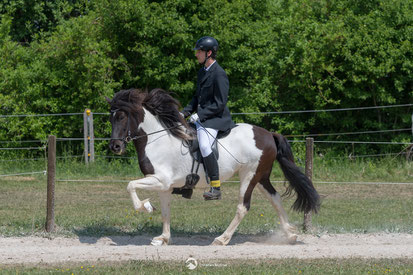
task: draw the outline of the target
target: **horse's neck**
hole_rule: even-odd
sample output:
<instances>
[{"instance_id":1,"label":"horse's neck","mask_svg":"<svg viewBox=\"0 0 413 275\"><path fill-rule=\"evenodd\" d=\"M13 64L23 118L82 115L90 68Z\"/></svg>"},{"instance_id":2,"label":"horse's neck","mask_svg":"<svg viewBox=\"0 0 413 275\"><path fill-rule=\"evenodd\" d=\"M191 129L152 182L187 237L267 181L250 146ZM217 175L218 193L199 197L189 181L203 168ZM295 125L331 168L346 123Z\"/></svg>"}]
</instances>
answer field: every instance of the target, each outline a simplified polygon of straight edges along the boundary
<instances>
[{"instance_id":1,"label":"horse's neck","mask_svg":"<svg viewBox=\"0 0 413 275\"><path fill-rule=\"evenodd\" d=\"M165 160L165 154L167 151L169 156L176 156L175 159L179 159L180 153L180 148L181 141L169 133L161 123L157 117L153 115L147 110L144 109L144 117L143 122L139 125L139 129L144 131L147 135L147 139L139 139L134 143L137 150L139 162L141 167L142 173L147 174L154 173L153 168L148 170L147 167L153 167ZM146 171L142 170L142 169L146 169Z\"/></svg>"},{"instance_id":2,"label":"horse's neck","mask_svg":"<svg viewBox=\"0 0 413 275\"><path fill-rule=\"evenodd\" d=\"M161 131L165 129L162 125L157 117L152 114L147 110L144 108L143 107L144 113L144 117L143 122L139 125L139 129L141 129L147 134L153 133L159 131Z\"/></svg>"}]
</instances>

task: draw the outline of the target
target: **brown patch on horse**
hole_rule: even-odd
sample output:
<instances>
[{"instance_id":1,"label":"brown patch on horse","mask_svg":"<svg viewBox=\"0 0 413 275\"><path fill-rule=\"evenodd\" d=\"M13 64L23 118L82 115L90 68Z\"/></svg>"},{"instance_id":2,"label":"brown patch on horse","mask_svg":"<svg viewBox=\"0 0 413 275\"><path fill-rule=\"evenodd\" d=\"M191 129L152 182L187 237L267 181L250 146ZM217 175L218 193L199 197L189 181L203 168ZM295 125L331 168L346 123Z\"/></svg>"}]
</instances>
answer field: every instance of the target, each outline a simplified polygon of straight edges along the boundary
<instances>
[{"instance_id":1,"label":"brown patch on horse","mask_svg":"<svg viewBox=\"0 0 413 275\"><path fill-rule=\"evenodd\" d=\"M180 115L179 110L180 105L178 101L172 97L169 93L159 88L154 89L150 92L132 88L127 90L122 90L115 94L114 98L111 100L107 97L107 101L111 106L111 111L124 111L128 117L127 122L122 128L130 130L130 137L140 136L141 137L133 142L136 149L140 168L144 175L150 174L154 174L154 168L148 157L146 156L145 149L148 139L147 134L142 129L137 130L140 123L144 122L145 116L144 108L153 115L157 116L163 125L172 135L185 140L193 139L194 138L189 131L185 131L189 128L184 118Z\"/></svg>"},{"instance_id":2,"label":"brown patch on horse","mask_svg":"<svg viewBox=\"0 0 413 275\"><path fill-rule=\"evenodd\" d=\"M111 110L119 110L123 112L124 111L128 118L123 127L125 129L132 132L130 134L132 137L137 136L141 137L137 140L133 140L134 145L136 149L138 156L139 165L141 170L144 175L150 174L154 174L154 168L150 161L145 153L145 149L147 142L148 138L143 130L138 130L138 124L144 120L145 115L144 111L142 107L142 103L146 97L147 93L141 90L137 89L130 89L126 90L122 90L115 94L114 100L107 100L111 106Z\"/></svg>"},{"instance_id":3,"label":"brown patch on horse","mask_svg":"<svg viewBox=\"0 0 413 275\"><path fill-rule=\"evenodd\" d=\"M262 128L257 126L253 126L254 139L258 149L262 150L262 154L260 158L259 163L254 176L251 180L249 185L244 195L244 205L249 211L252 193L252 192L258 182L262 183L264 187L269 189L266 183L270 176L272 170L272 166L276 158L277 152L276 144L275 144L272 133ZM276 191L273 187L271 191Z\"/></svg>"},{"instance_id":4,"label":"brown patch on horse","mask_svg":"<svg viewBox=\"0 0 413 275\"><path fill-rule=\"evenodd\" d=\"M138 160L140 168L140 169L145 176L149 174L153 174L155 173L154 168L150 160L146 155L145 150L147 143L148 138L145 132L141 129L140 129L137 134L139 136L143 136L138 140L134 140L133 142L137 152L138 156Z\"/></svg>"},{"instance_id":5,"label":"brown patch on horse","mask_svg":"<svg viewBox=\"0 0 413 275\"><path fill-rule=\"evenodd\" d=\"M154 168L150 160L147 156L145 150L147 144L148 138L147 134L144 130L140 129L135 133L136 129L138 129L138 123L144 121L145 113L142 107L135 105L135 109L134 109L133 113L130 113L129 118L132 122L130 126L132 131L131 136L138 136L141 138L133 140L133 143L137 152L138 157L138 161L140 169L145 176L149 174L154 174ZM145 97L143 92L139 92L137 97L135 97L135 100L143 101Z\"/></svg>"}]
</instances>

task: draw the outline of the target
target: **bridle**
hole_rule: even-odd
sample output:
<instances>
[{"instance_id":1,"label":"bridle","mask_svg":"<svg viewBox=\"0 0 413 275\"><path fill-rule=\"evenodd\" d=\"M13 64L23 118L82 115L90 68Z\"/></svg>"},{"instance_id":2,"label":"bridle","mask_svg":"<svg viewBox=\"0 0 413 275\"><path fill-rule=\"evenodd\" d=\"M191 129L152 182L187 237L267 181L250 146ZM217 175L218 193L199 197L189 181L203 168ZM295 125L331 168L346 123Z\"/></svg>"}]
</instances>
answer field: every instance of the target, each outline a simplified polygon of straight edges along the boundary
<instances>
[{"instance_id":1,"label":"bridle","mask_svg":"<svg viewBox=\"0 0 413 275\"><path fill-rule=\"evenodd\" d=\"M140 135L136 135L132 137L131 135L131 131L129 130L128 129L128 134L125 138L121 139L126 143L128 143L132 141L132 140L136 140L140 138L148 136L162 132L167 131L171 129L179 127L181 125L177 125L157 131L146 134Z\"/></svg>"},{"instance_id":2,"label":"bridle","mask_svg":"<svg viewBox=\"0 0 413 275\"><path fill-rule=\"evenodd\" d=\"M127 136L123 138L112 138L110 139L121 140L127 144L132 141L135 140L155 134L173 129L181 126L182 125L177 125L160 130L146 134L147 133L140 135L136 135L132 136L132 133L130 129L130 113L123 110L122 110L128 114L127 121ZM121 109L110 110L111 116L113 113L113 117L115 116L117 111L121 110Z\"/></svg>"},{"instance_id":3,"label":"bridle","mask_svg":"<svg viewBox=\"0 0 413 275\"><path fill-rule=\"evenodd\" d=\"M128 135L126 137L122 138L110 138L112 139L121 140L125 143L127 144L132 141L135 140L155 134L173 129L174 128L180 127L182 125L177 125L153 132L147 134L131 136L130 123L129 124L130 119L130 114L128 111L127 131ZM234 158L234 160L241 164L247 164L242 162L241 162L217 139L215 138L217 143ZM110 110L111 115L115 116L117 111L122 110L120 109ZM203 126L207 133L212 136L207 130L204 126ZM201 126L203 125L200 122Z\"/></svg>"}]
</instances>

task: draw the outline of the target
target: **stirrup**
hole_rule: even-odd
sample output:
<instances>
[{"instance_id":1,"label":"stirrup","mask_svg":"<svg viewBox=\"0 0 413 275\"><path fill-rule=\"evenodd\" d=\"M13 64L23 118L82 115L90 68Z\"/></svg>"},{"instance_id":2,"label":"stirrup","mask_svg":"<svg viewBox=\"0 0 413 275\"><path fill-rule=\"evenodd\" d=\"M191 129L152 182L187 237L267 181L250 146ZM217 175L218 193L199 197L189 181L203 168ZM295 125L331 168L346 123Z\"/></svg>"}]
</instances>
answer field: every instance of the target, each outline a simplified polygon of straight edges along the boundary
<instances>
[{"instance_id":1,"label":"stirrup","mask_svg":"<svg viewBox=\"0 0 413 275\"><path fill-rule=\"evenodd\" d=\"M217 188L211 187L211 189L207 192L204 193L203 196L205 200L217 200L221 199L221 191L216 189Z\"/></svg>"},{"instance_id":2,"label":"stirrup","mask_svg":"<svg viewBox=\"0 0 413 275\"><path fill-rule=\"evenodd\" d=\"M193 193L193 189L176 188L173 188L172 194L175 194L182 195L182 197L187 199L191 199Z\"/></svg>"}]
</instances>

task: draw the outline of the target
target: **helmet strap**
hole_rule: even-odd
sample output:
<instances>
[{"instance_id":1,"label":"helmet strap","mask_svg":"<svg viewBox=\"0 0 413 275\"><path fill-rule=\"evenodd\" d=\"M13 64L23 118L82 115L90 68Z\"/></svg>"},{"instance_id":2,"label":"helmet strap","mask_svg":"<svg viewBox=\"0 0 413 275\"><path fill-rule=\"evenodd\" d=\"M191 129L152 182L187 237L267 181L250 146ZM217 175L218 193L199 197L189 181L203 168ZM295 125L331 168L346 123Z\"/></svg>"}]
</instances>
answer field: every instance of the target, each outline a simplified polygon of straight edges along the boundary
<instances>
[{"instance_id":1,"label":"helmet strap","mask_svg":"<svg viewBox=\"0 0 413 275\"><path fill-rule=\"evenodd\" d=\"M208 59L211 58L212 54L209 56L208 55L208 51L205 51L205 59L203 63L202 62L202 66L206 67L205 66L205 65Z\"/></svg>"}]
</instances>

